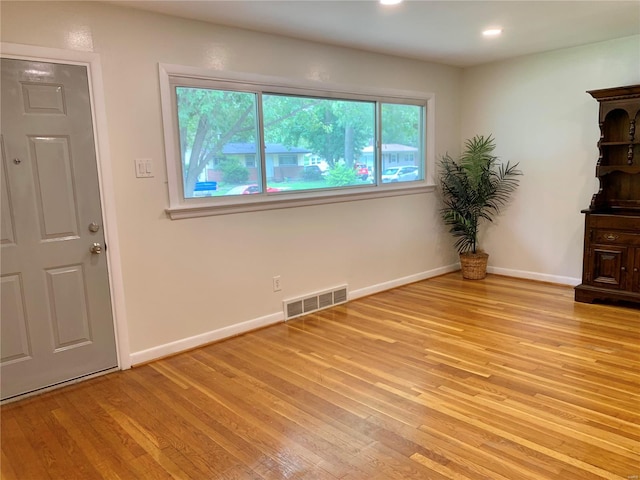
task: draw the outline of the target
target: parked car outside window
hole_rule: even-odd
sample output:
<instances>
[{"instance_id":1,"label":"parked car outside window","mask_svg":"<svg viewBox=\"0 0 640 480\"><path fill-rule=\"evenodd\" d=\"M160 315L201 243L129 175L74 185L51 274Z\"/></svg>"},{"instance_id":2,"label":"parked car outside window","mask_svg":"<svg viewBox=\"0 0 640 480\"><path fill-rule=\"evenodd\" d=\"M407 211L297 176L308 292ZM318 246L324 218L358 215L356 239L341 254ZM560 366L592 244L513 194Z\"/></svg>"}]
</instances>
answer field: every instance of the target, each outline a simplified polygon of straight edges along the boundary
<instances>
[{"instance_id":1,"label":"parked car outside window","mask_svg":"<svg viewBox=\"0 0 640 480\"><path fill-rule=\"evenodd\" d=\"M318 165L310 165L304 167L303 174L303 179L310 181L321 180L327 172L323 171Z\"/></svg>"},{"instance_id":2,"label":"parked car outside window","mask_svg":"<svg viewBox=\"0 0 640 480\"><path fill-rule=\"evenodd\" d=\"M419 175L419 168L415 166L405 166L401 167L393 167L385 169L382 174L382 182L384 183L406 181L414 181L418 179Z\"/></svg>"},{"instance_id":3,"label":"parked car outside window","mask_svg":"<svg viewBox=\"0 0 640 480\"><path fill-rule=\"evenodd\" d=\"M261 188L256 184L254 185L250 185L243 190L241 194L254 194L261 193ZM277 192L281 191L281 189L272 187L267 187L267 191L268 193Z\"/></svg>"},{"instance_id":4,"label":"parked car outside window","mask_svg":"<svg viewBox=\"0 0 640 480\"><path fill-rule=\"evenodd\" d=\"M369 170L366 164L362 163L354 163L354 168L358 177L359 178L364 181L366 181L369 175Z\"/></svg>"}]
</instances>

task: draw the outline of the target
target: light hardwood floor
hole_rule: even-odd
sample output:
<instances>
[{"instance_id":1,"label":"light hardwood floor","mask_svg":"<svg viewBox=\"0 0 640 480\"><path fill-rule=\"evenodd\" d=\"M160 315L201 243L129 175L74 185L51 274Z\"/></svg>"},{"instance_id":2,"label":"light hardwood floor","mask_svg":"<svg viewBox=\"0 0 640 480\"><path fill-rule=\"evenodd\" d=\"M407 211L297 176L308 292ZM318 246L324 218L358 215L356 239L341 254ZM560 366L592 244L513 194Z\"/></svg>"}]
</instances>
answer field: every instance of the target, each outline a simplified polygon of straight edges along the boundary
<instances>
[{"instance_id":1,"label":"light hardwood floor","mask_svg":"<svg viewBox=\"0 0 640 480\"><path fill-rule=\"evenodd\" d=\"M119 372L2 407L1 470L3 479L136 479L159 478L204 479L462 479L466 480L633 479L640 478L640 309L574 303L572 288L489 275L484 281L464 281L458 272L392 290L126 371Z\"/></svg>"}]
</instances>

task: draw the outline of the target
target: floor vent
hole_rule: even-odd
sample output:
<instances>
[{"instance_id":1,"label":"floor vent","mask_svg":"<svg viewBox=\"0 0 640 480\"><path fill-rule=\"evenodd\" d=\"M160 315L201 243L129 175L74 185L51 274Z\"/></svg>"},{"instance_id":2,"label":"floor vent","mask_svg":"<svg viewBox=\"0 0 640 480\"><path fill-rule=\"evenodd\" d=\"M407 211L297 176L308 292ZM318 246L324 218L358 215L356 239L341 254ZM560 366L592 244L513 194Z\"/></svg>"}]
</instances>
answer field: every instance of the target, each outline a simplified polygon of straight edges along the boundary
<instances>
[{"instance_id":1,"label":"floor vent","mask_svg":"<svg viewBox=\"0 0 640 480\"><path fill-rule=\"evenodd\" d=\"M297 298L285 300L284 304L285 320L316 311L324 309L337 304L346 303L348 296L348 290L346 285L327 290L310 294Z\"/></svg>"},{"instance_id":2,"label":"floor vent","mask_svg":"<svg viewBox=\"0 0 640 480\"><path fill-rule=\"evenodd\" d=\"M286 319L290 318L303 314L303 304L302 300L297 300L299 301L293 301L287 304L286 305Z\"/></svg>"}]
</instances>

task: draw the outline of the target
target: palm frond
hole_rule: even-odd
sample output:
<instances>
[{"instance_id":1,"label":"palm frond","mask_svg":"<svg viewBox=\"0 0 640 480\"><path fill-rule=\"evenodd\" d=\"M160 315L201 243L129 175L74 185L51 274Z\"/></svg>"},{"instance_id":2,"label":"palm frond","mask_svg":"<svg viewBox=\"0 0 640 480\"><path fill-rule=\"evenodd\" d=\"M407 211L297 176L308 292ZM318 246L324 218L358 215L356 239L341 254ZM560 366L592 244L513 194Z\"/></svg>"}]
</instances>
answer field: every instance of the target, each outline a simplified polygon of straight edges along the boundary
<instances>
[{"instance_id":1,"label":"palm frond","mask_svg":"<svg viewBox=\"0 0 640 480\"><path fill-rule=\"evenodd\" d=\"M478 135L466 141L464 151L456 162L448 153L442 156L440 162L440 188L444 205L441 210L441 215L450 232L456 239L454 246L461 253L468 251L476 252L477 244L478 228L480 220L493 221L493 217L498 214L508 203L519 184L518 177L523 174L518 168L518 164L498 164L498 158L494 156L495 142L492 136L485 137Z\"/></svg>"}]
</instances>

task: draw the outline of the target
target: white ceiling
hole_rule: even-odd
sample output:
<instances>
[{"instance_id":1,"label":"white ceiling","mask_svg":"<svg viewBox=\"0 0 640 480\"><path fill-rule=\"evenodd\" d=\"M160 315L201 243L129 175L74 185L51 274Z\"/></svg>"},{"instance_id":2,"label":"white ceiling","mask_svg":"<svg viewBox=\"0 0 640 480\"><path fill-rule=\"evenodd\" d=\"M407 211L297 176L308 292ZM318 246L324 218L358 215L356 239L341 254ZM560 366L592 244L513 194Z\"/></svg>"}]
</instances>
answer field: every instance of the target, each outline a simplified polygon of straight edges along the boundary
<instances>
[{"instance_id":1,"label":"white ceiling","mask_svg":"<svg viewBox=\"0 0 640 480\"><path fill-rule=\"evenodd\" d=\"M640 1L483 1L446 1L410 0L395 6L382 6L375 0L337 1L296 0L282 1L247 1L243 0L221 1L116 1L111 3L224 25L347 47L460 66L471 66L522 55L564 48L640 34ZM503 27L504 33L498 38L483 38L480 31L493 26Z\"/></svg>"}]
</instances>

